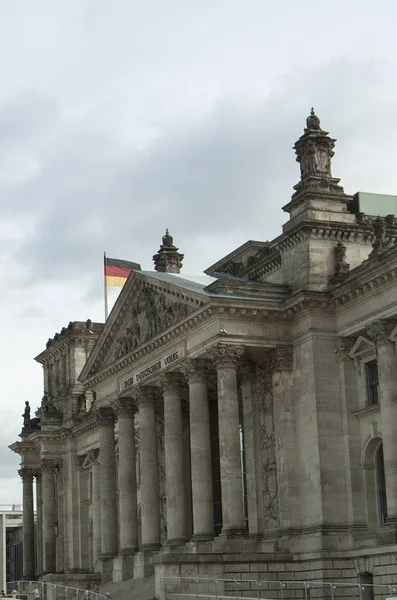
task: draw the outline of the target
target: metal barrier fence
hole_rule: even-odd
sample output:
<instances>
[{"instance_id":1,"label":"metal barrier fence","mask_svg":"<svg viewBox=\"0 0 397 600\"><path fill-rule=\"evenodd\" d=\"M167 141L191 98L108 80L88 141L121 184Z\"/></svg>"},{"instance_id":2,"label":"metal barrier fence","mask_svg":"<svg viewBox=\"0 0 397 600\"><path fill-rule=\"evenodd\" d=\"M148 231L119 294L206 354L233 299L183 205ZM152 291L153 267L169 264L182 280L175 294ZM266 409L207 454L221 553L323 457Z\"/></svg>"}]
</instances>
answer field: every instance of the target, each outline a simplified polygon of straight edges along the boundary
<instances>
[{"instance_id":1,"label":"metal barrier fence","mask_svg":"<svg viewBox=\"0 0 397 600\"><path fill-rule=\"evenodd\" d=\"M11 598L16 595L17 600L108 600L105 596L90 589L82 590L82 589L55 584L49 582L33 581L22 581L7 582L5 592L7 596Z\"/></svg>"},{"instance_id":2,"label":"metal barrier fence","mask_svg":"<svg viewBox=\"0 0 397 600\"><path fill-rule=\"evenodd\" d=\"M369 584L363 584L352 582L301 581L293 580L281 581L277 580L235 579L188 577L181 577L173 576L161 578L162 598L168 599L185 600L189 598L196 598L196 600L208 600L226 598L245 599L250 598L254 600L285 600L289 599L304 600L312 600L316 598L335 600L370 600L378 598L386 598L397 594L397 585Z\"/></svg>"}]
</instances>

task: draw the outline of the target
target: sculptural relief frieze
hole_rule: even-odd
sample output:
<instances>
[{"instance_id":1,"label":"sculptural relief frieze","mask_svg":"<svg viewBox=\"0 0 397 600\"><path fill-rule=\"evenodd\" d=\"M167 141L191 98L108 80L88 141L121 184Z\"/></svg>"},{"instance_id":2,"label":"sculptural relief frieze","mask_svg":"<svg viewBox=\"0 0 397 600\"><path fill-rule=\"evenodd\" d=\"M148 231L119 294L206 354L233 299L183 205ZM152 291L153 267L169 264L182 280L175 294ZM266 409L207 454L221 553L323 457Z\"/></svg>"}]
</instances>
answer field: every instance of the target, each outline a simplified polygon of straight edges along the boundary
<instances>
[{"instance_id":1,"label":"sculptural relief frieze","mask_svg":"<svg viewBox=\"0 0 397 600\"><path fill-rule=\"evenodd\" d=\"M140 345L145 343L162 331L166 329L185 317L191 310L188 304L172 300L162 293L155 290L148 286L143 286L134 305L130 322L121 338L117 342L117 347L115 353L115 358L118 359L133 351Z\"/></svg>"}]
</instances>

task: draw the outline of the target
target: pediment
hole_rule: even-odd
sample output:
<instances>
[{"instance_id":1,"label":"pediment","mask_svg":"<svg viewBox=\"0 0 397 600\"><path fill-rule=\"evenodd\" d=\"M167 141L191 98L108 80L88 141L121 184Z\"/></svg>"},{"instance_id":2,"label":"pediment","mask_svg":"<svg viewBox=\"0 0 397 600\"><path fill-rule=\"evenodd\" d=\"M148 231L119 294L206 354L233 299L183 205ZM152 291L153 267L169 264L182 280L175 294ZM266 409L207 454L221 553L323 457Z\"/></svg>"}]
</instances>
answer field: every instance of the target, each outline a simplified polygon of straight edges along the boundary
<instances>
[{"instance_id":1,"label":"pediment","mask_svg":"<svg viewBox=\"0 0 397 600\"><path fill-rule=\"evenodd\" d=\"M81 375L79 380L83 381L114 364L143 347L183 320L209 301L207 295L190 291L176 285L151 278L142 273L135 273L123 289Z\"/></svg>"},{"instance_id":2,"label":"pediment","mask_svg":"<svg viewBox=\"0 0 397 600\"><path fill-rule=\"evenodd\" d=\"M360 336L356 341L354 345L349 353L350 358L359 358L365 354L374 353L375 349L375 344L367 338Z\"/></svg>"}]
</instances>

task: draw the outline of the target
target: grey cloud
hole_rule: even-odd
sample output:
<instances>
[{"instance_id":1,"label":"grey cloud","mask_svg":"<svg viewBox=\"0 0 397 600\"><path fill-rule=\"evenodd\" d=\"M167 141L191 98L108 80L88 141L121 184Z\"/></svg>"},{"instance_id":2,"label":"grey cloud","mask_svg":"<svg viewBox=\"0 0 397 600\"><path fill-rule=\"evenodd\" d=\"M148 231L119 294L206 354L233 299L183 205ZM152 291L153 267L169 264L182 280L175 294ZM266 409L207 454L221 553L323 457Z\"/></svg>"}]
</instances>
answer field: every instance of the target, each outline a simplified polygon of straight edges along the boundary
<instances>
[{"instance_id":1,"label":"grey cloud","mask_svg":"<svg viewBox=\"0 0 397 600\"><path fill-rule=\"evenodd\" d=\"M265 239L278 234L282 222L286 220L280 208L288 202L299 173L292 149L293 142L301 135L310 105L314 103L322 119L323 126L342 139L336 150L346 159L346 166L336 175L344 177L355 157L348 157L344 149L357 130L370 138L377 130L364 131L366 121L376 114L379 103L372 83L380 78L376 63L352 62L345 59L327 63L292 77L273 94L254 107L226 99L216 105L212 112L197 122L183 122L174 128L165 123L162 131L149 147L140 151L126 147L108 133L101 130L100 123L86 125L80 121L70 123L60 120L59 111L53 134L37 153L40 169L36 177L10 191L11 205L15 212L33 210L40 217L37 228L18 249L17 258L30 265L32 281L45 277L73 279L79 274L95 273L103 250L150 265L150 258L157 249L164 227L169 227L175 235L175 240L195 268L205 268L200 256L188 258L191 241L200 236L215 236L226 239L233 237L240 243L249 238ZM37 118L30 111L26 118L31 123L39 122L50 99L36 102ZM397 126L395 117L388 122L390 134Z\"/></svg>"}]
</instances>

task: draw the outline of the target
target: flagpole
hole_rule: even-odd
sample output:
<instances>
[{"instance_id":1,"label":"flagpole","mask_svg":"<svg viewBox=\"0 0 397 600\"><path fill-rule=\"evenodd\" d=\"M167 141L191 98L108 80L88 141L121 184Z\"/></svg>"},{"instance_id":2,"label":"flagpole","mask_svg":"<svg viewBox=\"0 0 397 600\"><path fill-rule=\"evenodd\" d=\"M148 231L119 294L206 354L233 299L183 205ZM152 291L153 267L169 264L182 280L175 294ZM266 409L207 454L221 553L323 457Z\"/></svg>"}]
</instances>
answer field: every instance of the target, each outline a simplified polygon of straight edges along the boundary
<instances>
[{"instance_id":1,"label":"flagpole","mask_svg":"<svg viewBox=\"0 0 397 600\"><path fill-rule=\"evenodd\" d=\"M107 321L108 317L108 298L106 280L106 252L104 252L104 293L105 313L105 322Z\"/></svg>"}]
</instances>

